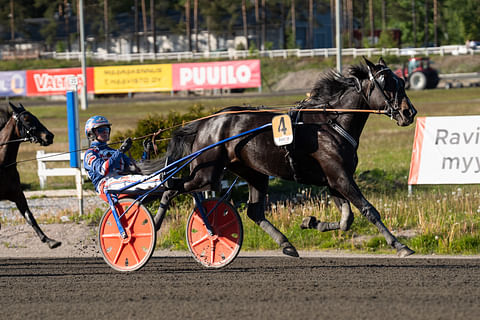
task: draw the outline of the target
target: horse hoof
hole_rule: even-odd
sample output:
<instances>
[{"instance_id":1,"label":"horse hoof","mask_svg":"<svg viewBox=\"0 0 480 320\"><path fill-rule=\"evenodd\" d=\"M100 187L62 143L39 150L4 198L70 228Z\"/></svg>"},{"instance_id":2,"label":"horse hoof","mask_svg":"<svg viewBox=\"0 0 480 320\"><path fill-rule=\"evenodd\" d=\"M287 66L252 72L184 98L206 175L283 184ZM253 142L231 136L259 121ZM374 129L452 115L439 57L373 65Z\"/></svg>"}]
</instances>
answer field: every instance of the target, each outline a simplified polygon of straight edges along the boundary
<instances>
[{"instance_id":1,"label":"horse hoof","mask_svg":"<svg viewBox=\"0 0 480 320\"><path fill-rule=\"evenodd\" d=\"M61 244L61 242L51 239L49 239L48 238L47 243L50 249L54 249L60 246Z\"/></svg>"},{"instance_id":2,"label":"horse hoof","mask_svg":"<svg viewBox=\"0 0 480 320\"><path fill-rule=\"evenodd\" d=\"M282 250L283 254L293 257L299 257L299 255L296 249L291 245L287 245L289 246L285 246Z\"/></svg>"},{"instance_id":3,"label":"horse hoof","mask_svg":"<svg viewBox=\"0 0 480 320\"><path fill-rule=\"evenodd\" d=\"M409 256L415 253L416 252L412 250L406 246L404 246L404 247L398 250L397 251L397 255L402 258L405 257Z\"/></svg>"},{"instance_id":4,"label":"horse hoof","mask_svg":"<svg viewBox=\"0 0 480 320\"><path fill-rule=\"evenodd\" d=\"M317 220L314 216L311 216L304 218L300 226L301 229L315 229L317 224Z\"/></svg>"}]
</instances>

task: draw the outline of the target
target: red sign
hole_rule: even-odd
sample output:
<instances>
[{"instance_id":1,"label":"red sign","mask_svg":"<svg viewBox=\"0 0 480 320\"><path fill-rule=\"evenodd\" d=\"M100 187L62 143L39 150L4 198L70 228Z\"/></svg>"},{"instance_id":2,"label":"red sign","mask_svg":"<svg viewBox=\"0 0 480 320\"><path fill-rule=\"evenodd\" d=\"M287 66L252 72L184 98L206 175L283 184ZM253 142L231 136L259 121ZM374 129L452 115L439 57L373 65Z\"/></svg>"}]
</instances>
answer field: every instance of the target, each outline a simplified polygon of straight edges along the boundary
<instances>
[{"instance_id":1,"label":"red sign","mask_svg":"<svg viewBox=\"0 0 480 320\"><path fill-rule=\"evenodd\" d=\"M83 87L82 74L81 68L67 68L63 69L55 69L33 70L26 70L27 88L27 96L52 95L65 95L65 92L73 89L70 80L71 77L76 77L78 81L77 87L79 91ZM87 68L87 92L92 93L94 92L94 85L93 68Z\"/></svg>"},{"instance_id":2,"label":"red sign","mask_svg":"<svg viewBox=\"0 0 480 320\"><path fill-rule=\"evenodd\" d=\"M182 90L203 89L238 88L261 87L260 60L242 60L240 61L228 61L204 63L196 63L172 64L172 70L173 90L178 91Z\"/></svg>"}]
</instances>

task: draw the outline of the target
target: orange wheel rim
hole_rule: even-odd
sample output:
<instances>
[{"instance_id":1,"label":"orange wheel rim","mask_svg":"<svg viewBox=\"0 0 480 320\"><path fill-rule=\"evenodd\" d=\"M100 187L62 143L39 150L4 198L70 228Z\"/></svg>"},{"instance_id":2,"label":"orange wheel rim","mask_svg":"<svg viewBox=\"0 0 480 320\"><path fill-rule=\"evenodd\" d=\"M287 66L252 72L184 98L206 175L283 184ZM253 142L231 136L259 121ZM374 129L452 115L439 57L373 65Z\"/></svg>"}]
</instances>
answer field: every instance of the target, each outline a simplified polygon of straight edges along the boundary
<instances>
[{"instance_id":1,"label":"orange wheel rim","mask_svg":"<svg viewBox=\"0 0 480 320\"><path fill-rule=\"evenodd\" d=\"M151 216L143 206L136 204L124 215L124 211L134 201L130 200L121 200L116 208L120 216L123 215L121 222L126 232L127 236L124 240L120 235L113 215L110 209L104 216L100 224L99 237L101 252L107 263L115 269L121 271L132 271L141 268L148 260L152 255L155 244L156 237L154 225Z\"/></svg>"},{"instance_id":2,"label":"orange wheel rim","mask_svg":"<svg viewBox=\"0 0 480 320\"><path fill-rule=\"evenodd\" d=\"M196 260L205 266L210 267L222 267L232 262L240 250L243 239L243 229L240 218L234 209L227 203L221 202L213 212L209 215L208 220L213 230L213 235L209 234L204 224L198 208L196 208L190 217L187 226L187 240L189 248ZM202 203L207 213L211 211L217 203L217 200L207 200Z\"/></svg>"}]
</instances>

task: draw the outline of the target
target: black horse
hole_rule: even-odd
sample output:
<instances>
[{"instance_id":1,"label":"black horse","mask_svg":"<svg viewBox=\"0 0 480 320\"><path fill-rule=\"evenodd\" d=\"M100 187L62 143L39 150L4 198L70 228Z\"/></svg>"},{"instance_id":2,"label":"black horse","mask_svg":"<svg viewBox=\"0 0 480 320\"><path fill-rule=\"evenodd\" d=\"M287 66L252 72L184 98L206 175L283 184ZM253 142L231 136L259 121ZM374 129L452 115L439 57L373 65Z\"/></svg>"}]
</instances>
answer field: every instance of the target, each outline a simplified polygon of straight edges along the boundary
<instances>
[{"instance_id":1,"label":"black horse","mask_svg":"<svg viewBox=\"0 0 480 320\"><path fill-rule=\"evenodd\" d=\"M351 66L345 76L333 71L324 73L311 91L310 96L290 111L294 129L294 142L288 147L278 147L274 143L271 129L266 129L226 143L203 153L190 164L190 176L172 182L162 198L159 212L155 219L157 229L161 226L162 221L171 199L181 193L205 190L218 190L225 168L244 179L249 185L249 195L247 215L274 239L286 255L298 256L297 251L284 235L267 220L264 213L269 176L274 176L307 184L329 187L335 202L342 214L339 222L319 222L313 217L307 218L302 224L302 228L315 228L322 231L341 229L345 231L349 229L354 219L350 202L384 235L388 244L397 250L397 254L402 257L414 254L412 250L398 241L384 225L378 212L364 197L353 178L358 161L357 149L361 133L369 116L368 112L354 112L342 109L362 109L382 111L402 126L408 126L413 122L416 112L405 92L405 83L390 70L382 59L376 65L365 59L366 65ZM217 116L190 123L176 131L167 149L167 159L171 161L224 139L271 122L273 116L278 115L271 111L244 107L233 107L221 110ZM326 112L333 108L339 111Z\"/></svg>"},{"instance_id":2,"label":"black horse","mask_svg":"<svg viewBox=\"0 0 480 320\"><path fill-rule=\"evenodd\" d=\"M2 181L0 185L0 200L9 200L15 203L20 212L26 220L28 224L32 226L42 242L47 243L50 248L55 248L61 245L61 242L51 239L46 236L38 225L28 206L25 196L21 188L20 178L16 164L16 160L19 148L21 142L28 141L45 146L52 144L54 136L36 117L29 112L21 105L18 107L10 103L10 107L7 105L0 106L0 177Z\"/></svg>"}]
</instances>

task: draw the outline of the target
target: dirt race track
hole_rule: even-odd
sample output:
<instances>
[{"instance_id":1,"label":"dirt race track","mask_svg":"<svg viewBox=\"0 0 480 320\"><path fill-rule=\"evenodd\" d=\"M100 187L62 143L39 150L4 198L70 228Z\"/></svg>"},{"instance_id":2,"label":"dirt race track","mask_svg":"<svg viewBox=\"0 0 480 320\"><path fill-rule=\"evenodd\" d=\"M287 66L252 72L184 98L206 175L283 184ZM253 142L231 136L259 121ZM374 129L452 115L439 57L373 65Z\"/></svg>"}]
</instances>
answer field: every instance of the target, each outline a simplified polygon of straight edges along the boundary
<instances>
[{"instance_id":1,"label":"dirt race track","mask_svg":"<svg viewBox=\"0 0 480 320\"><path fill-rule=\"evenodd\" d=\"M99 258L0 259L0 319L6 319L364 319L478 319L480 312L480 259L406 258L347 258L313 257L296 259L285 257L250 257L240 256L228 267L221 270L204 269L190 257L153 257L142 270L127 274L114 271Z\"/></svg>"}]
</instances>

